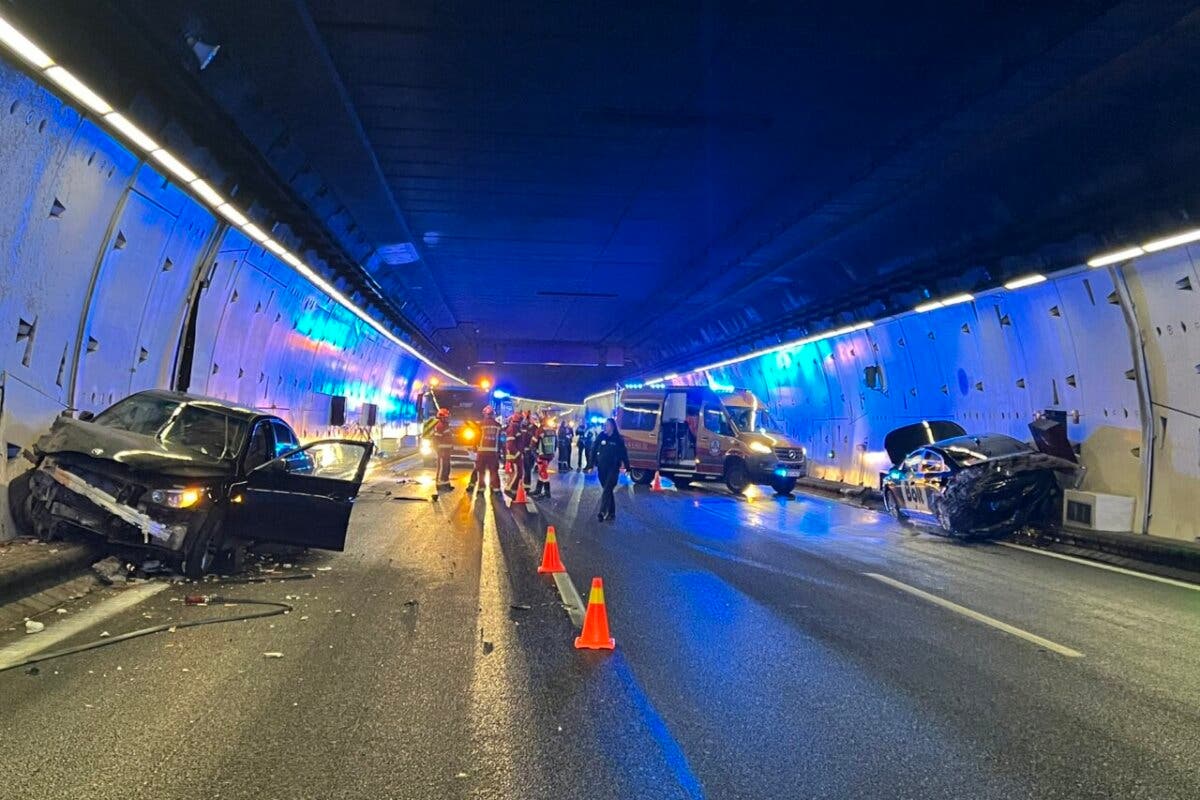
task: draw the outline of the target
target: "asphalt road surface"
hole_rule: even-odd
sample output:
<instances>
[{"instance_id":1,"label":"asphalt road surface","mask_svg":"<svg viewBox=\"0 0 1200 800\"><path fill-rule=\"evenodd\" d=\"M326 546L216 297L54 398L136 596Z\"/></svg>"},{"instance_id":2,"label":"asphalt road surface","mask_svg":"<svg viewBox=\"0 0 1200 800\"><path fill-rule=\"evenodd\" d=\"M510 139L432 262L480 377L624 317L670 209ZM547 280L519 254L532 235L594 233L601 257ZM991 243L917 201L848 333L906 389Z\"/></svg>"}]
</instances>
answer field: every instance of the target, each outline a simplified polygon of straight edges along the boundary
<instances>
[{"instance_id":1,"label":"asphalt road surface","mask_svg":"<svg viewBox=\"0 0 1200 800\"><path fill-rule=\"evenodd\" d=\"M1192 798L1200 797L1200 591L1000 545L965 546L936 536L906 532L881 514L814 497L741 499L710 488L661 492L621 485L616 522L596 522L596 477L553 476L554 499L512 509L496 498L464 496L464 475L437 501L400 499L429 493L383 470L363 488L345 553L282 556L274 574L312 574L311 579L261 584L147 587L95 593L48 617L45 633L0 632L0 661L33 639L87 624L55 647L157 624L240 613L257 607L184 606L179 599L195 591L291 603L289 615L162 633L0 674L0 798L43 798L548 798ZM585 599L592 575L603 576L615 652L579 652L571 645L576 632L554 581L536 573L546 524L555 524L569 577Z\"/></svg>"}]
</instances>

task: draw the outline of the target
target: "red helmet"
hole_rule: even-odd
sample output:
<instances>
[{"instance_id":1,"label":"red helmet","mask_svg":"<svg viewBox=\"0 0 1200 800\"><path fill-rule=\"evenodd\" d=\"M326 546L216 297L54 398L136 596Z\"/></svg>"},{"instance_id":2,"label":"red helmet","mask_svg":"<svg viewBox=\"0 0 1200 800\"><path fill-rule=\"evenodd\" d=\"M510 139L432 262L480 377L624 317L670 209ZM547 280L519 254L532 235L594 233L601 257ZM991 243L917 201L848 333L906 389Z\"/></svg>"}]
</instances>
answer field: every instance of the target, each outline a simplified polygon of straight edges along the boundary
<instances>
[{"instance_id":1,"label":"red helmet","mask_svg":"<svg viewBox=\"0 0 1200 800\"><path fill-rule=\"evenodd\" d=\"M450 410L446 408L441 408L437 413L437 418L446 418L450 417Z\"/></svg>"},{"instance_id":2,"label":"red helmet","mask_svg":"<svg viewBox=\"0 0 1200 800\"><path fill-rule=\"evenodd\" d=\"M482 410L482 414L489 417L494 415L494 409L489 405L485 405Z\"/></svg>"}]
</instances>

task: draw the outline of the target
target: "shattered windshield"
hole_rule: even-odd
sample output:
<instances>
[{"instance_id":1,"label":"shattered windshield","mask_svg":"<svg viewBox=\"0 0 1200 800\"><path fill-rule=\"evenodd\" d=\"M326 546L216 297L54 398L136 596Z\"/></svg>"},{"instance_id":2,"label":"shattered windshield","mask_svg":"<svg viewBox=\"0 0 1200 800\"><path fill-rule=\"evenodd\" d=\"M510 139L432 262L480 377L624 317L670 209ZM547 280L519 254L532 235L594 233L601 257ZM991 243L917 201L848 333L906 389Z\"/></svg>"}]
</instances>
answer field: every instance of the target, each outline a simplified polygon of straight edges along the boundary
<instances>
[{"instance_id":1,"label":"shattered windshield","mask_svg":"<svg viewBox=\"0 0 1200 800\"><path fill-rule=\"evenodd\" d=\"M246 420L228 413L219 406L208 404L185 403L169 398L141 395L134 395L119 402L95 417L95 424L143 435L154 436L163 442L180 446L217 459L231 459L239 452L248 428Z\"/></svg>"}]
</instances>

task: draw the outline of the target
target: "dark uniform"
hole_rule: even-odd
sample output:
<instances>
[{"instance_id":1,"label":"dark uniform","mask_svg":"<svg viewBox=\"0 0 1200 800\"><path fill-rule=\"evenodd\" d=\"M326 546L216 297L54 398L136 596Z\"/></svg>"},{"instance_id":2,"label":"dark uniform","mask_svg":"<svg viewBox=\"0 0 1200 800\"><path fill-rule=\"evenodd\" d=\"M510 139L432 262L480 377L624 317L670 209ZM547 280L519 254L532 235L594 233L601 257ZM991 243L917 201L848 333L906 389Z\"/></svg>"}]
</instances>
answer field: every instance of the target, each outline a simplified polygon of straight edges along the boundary
<instances>
[{"instance_id":1,"label":"dark uniform","mask_svg":"<svg viewBox=\"0 0 1200 800\"><path fill-rule=\"evenodd\" d=\"M615 430L614 424L614 432L610 434L605 430L598 434L592 449L593 454L592 458L598 469L598 474L603 491L598 514L598 520L615 520L615 501L613 491L617 483L621 467L629 469L628 456L623 438Z\"/></svg>"},{"instance_id":2,"label":"dark uniform","mask_svg":"<svg viewBox=\"0 0 1200 800\"><path fill-rule=\"evenodd\" d=\"M564 422L559 425L557 433L558 461L558 472L565 472L570 470L571 450L573 435L572 429Z\"/></svg>"},{"instance_id":3,"label":"dark uniform","mask_svg":"<svg viewBox=\"0 0 1200 800\"><path fill-rule=\"evenodd\" d=\"M575 431L575 442L578 453L578 468L580 472L584 470L587 447L585 426L581 424Z\"/></svg>"}]
</instances>

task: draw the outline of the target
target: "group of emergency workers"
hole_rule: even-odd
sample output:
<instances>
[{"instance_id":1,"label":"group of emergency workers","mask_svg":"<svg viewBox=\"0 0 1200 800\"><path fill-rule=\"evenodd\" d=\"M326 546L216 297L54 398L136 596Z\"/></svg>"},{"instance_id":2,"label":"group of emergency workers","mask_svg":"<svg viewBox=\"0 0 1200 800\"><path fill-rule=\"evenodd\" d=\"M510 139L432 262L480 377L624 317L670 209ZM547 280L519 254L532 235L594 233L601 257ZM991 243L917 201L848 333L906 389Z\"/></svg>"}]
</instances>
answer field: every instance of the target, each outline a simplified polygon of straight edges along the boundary
<instances>
[{"instance_id":1,"label":"group of emergency workers","mask_svg":"<svg viewBox=\"0 0 1200 800\"><path fill-rule=\"evenodd\" d=\"M486 474L493 493L502 491L499 470L501 430L505 432L504 473L509 477L505 491L515 496L518 486L522 484L532 497L550 497L549 466L557 451L561 457L560 445L556 443L556 431L549 427L548 415L542 414L536 420L530 411L514 413L503 428L490 404L481 410L482 420L477 423L467 423L477 431L470 448L475 455L475 466L467 487L467 491L481 491ZM450 422L451 410L441 408L427 434L436 452L436 478L439 488L452 489L450 474L455 434ZM569 454L570 438L565 445Z\"/></svg>"}]
</instances>

